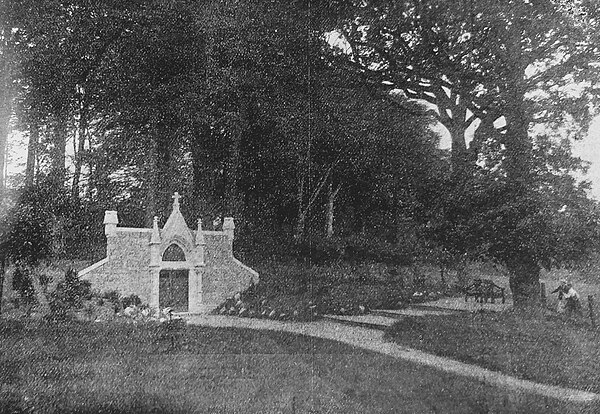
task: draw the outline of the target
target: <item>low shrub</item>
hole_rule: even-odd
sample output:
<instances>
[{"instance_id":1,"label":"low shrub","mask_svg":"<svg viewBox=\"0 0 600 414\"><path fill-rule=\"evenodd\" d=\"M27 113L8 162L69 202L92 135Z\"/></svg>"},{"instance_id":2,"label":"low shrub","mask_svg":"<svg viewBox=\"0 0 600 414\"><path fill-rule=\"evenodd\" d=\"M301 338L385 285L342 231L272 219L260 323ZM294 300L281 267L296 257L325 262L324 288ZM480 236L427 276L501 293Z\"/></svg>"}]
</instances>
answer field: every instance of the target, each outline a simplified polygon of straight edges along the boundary
<instances>
[{"instance_id":1,"label":"low shrub","mask_svg":"<svg viewBox=\"0 0 600 414\"><path fill-rule=\"evenodd\" d=\"M97 303L102 306L108 302L112 307L115 313L121 309L120 293L116 290L107 291L102 293Z\"/></svg>"},{"instance_id":2,"label":"low shrub","mask_svg":"<svg viewBox=\"0 0 600 414\"><path fill-rule=\"evenodd\" d=\"M130 294L132 295L122 297L119 299L120 305L123 309L125 309L131 306L135 306L137 307L141 305L142 303L141 299L136 295L134 294Z\"/></svg>"},{"instance_id":3,"label":"low shrub","mask_svg":"<svg viewBox=\"0 0 600 414\"><path fill-rule=\"evenodd\" d=\"M18 294L20 299L21 299L25 302L29 302L34 301L35 291L26 267L20 266L15 266L13 273L12 287Z\"/></svg>"},{"instance_id":4,"label":"low shrub","mask_svg":"<svg viewBox=\"0 0 600 414\"><path fill-rule=\"evenodd\" d=\"M137 322L144 320L158 319L157 310L150 309L148 305L143 304L140 298L134 294L123 296L116 290L112 290L101 293L95 292L91 297L84 301L82 305L76 314L79 319L101 321L113 320L119 317L125 317L118 320L134 321Z\"/></svg>"},{"instance_id":5,"label":"low shrub","mask_svg":"<svg viewBox=\"0 0 600 414\"><path fill-rule=\"evenodd\" d=\"M92 298L91 285L89 281L83 281L78 278L76 270L71 269L67 269L64 280L58 283L57 287L50 295L49 303L51 312L47 317L54 320L60 320L69 318L72 311L82 308L83 302Z\"/></svg>"}]
</instances>

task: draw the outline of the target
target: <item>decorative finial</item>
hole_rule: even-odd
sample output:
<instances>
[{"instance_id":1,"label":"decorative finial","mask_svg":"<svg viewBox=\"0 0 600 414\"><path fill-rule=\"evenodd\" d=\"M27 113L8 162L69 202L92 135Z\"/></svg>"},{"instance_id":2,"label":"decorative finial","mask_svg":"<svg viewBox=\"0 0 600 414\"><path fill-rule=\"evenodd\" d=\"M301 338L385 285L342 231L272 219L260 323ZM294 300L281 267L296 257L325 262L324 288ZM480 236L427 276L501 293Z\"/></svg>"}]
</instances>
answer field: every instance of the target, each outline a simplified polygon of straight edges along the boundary
<instances>
[{"instance_id":1,"label":"decorative finial","mask_svg":"<svg viewBox=\"0 0 600 414\"><path fill-rule=\"evenodd\" d=\"M178 192L175 192L173 196L172 197L174 200L173 205L173 209L179 209L180 203L179 205L179 200L181 197Z\"/></svg>"},{"instance_id":2,"label":"decorative finial","mask_svg":"<svg viewBox=\"0 0 600 414\"><path fill-rule=\"evenodd\" d=\"M228 236L231 241L233 241L234 236L234 232L235 226L233 217L225 217L223 223L223 232L225 232Z\"/></svg>"},{"instance_id":3,"label":"decorative finial","mask_svg":"<svg viewBox=\"0 0 600 414\"><path fill-rule=\"evenodd\" d=\"M197 222L196 244L197 245L206 245L203 232L202 227L202 219L199 218Z\"/></svg>"},{"instance_id":4,"label":"decorative finial","mask_svg":"<svg viewBox=\"0 0 600 414\"><path fill-rule=\"evenodd\" d=\"M156 215L153 220L153 229L151 237L150 244L160 244L161 242L160 234L158 226L158 218Z\"/></svg>"}]
</instances>

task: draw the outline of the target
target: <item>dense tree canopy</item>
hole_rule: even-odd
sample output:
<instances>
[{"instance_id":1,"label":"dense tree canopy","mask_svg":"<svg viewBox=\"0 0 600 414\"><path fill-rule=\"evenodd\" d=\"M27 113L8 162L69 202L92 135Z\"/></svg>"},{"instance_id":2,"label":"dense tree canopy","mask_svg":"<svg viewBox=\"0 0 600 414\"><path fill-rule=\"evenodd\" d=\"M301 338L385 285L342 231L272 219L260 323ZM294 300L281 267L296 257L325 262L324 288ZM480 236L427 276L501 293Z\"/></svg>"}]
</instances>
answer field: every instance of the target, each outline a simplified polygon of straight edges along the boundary
<instances>
[{"instance_id":1,"label":"dense tree canopy","mask_svg":"<svg viewBox=\"0 0 600 414\"><path fill-rule=\"evenodd\" d=\"M530 295L539 275L539 267L568 262L593 246L597 230L595 206L572 174L586 167L570 154L570 140L582 137L595 108L598 18L592 4L583 0L570 10L563 1L512 0L507 2L461 0L375 1L208 1L201 4L190 0L110 1L21 0L12 2L2 29L2 74L12 88L14 98L0 97L16 108L19 129L29 137L26 190L11 218L15 230L27 222L58 223L66 249L49 249L46 254L82 254L76 246L90 246L65 233L101 241L101 210L118 208L123 224L148 226L155 214L165 220L173 190L184 194L182 210L190 222L201 216L209 224L215 216L234 215L241 235L275 232L298 243L315 236L331 239L360 235L398 248L409 226L423 245L432 243L455 256L483 257L504 263L513 274L513 293ZM431 126L439 120L452 135L452 155L438 149L440 137ZM59 208L31 197L41 187L61 195ZM464 132L478 125L470 146ZM425 100L437 109L426 109L414 99ZM15 259L25 251L15 246Z\"/></svg>"},{"instance_id":2,"label":"dense tree canopy","mask_svg":"<svg viewBox=\"0 0 600 414\"><path fill-rule=\"evenodd\" d=\"M445 194L438 205L429 209L433 219L428 223L428 234L445 248L457 254L483 255L507 265L513 276L511 286L518 302L533 296L538 284L539 266L574 258L593 245L595 220L592 206L569 174L583 167L570 156L570 147L564 142L584 135L594 111L598 85L596 67L599 55L596 42L598 18L593 2L529 1L493 2L468 0L451 3L441 0L383 2L375 1L356 3L355 16L341 22L337 29L340 39L337 60L352 72L360 74L382 88L400 88L405 96L426 101L437 106L440 122L445 125L452 137L452 175L445 183ZM570 237L590 242L576 250L569 249ZM467 147L465 131L478 123L472 144ZM564 234L566 216L571 223L571 230ZM564 205L568 214L556 213ZM575 216L581 221L574 225Z\"/></svg>"}]
</instances>

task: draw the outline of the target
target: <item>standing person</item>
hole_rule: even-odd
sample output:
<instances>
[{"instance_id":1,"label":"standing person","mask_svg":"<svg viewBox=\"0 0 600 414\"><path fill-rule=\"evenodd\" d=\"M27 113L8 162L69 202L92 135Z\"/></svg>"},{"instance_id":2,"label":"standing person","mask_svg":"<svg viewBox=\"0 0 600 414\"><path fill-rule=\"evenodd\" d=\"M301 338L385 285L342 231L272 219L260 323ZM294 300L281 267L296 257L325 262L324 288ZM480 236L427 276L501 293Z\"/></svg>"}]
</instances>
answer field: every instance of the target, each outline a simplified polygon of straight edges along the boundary
<instances>
[{"instance_id":1,"label":"standing person","mask_svg":"<svg viewBox=\"0 0 600 414\"><path fill-rule=\"evenodd\" d=\"M560 285L554 290L550 293L558 293L558 297L557 310L558 313L564 313L566 308L566 305L564 297L568 290L567 285L568 287L568 283L565 279L561 279L560 281Z\"/></svg>"},{"instance_id":2,"label":"standing person","mask_svg":"<svg viewBox=\"0 0 600 414\"><path fill-rule=\"evenodd\" d=\"M581 315L582 313L580 299L578 292L574 289L571 283L566 283L566 292L564 295L566 313L570 316L574 314Z\"/></svg>"}]
</instances>

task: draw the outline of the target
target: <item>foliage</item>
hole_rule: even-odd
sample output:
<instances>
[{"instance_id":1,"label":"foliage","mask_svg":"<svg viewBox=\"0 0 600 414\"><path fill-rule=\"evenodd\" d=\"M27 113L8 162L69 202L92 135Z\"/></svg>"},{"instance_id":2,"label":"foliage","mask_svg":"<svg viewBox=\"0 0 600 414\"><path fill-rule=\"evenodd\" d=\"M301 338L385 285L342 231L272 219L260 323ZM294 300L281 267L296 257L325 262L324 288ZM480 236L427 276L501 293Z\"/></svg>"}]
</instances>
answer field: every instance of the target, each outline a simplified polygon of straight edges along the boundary
<instances>
[{"instance_id":1,"label":"foliage","mask_svg":"<svg viewBox=\"0 0 600 414\"><path fill-rule=\"evenodd\" d=\"M112 290L104 292L100 295L100 299L102 299L98 302L102 305L103 305L105 301L109 302L114 310L115 313L119 311L121 308L120 293L116 290Z\"/></svg>"},{"instance_id":2,"label":"foliage","mask_svg":"<svg viewBox=\"0 0 600 414\"><path fill-rule=\"evenodd\" d=\"M256 234L241 235L235 246L236 254L245 261L255 263L259 265L264 262L278 261L282 263L295 262L326 267L346 263L359 266L371 263L381 263L393 266L405 266L410 265L419 253L418 246L421 242L413 239L410 233L414 233L415 229L407 229L402 235L397 229L403 227L396 227L389 230L388 237L393 240L387 240L375 231L370 234L353 234L328 238L314 232L301 241L295 241L290 235L283 233L261 234L258 228Z\"/></svg>"},{"instance_id":3,"label":"foliage","mask_svg":"<svg viewBox=\"0 0 600 414\"><path fill-rule=\"evenodd\" d=\"M532 163L534 175L525 188L515 188L498 169L486 166L475 169L472 179L463 182L449 183L448 190L434 211L426 231L427 235L455 255L469 254L474 258L490 258L506 265L512 260L530 258L546 268L568 264L585 257L598 246L598 218L594 202L588 199L585 192L586 183L578 184L570 172L583 168L582 161L570 156L570 148L564 146L564 141L558 145L543 136L537 142Z\"/></svg>"},{"instance_id":4,"label":"foliage","mask_svg":"<svg viewBox=\"0 0 600 414\"><path fill-rule=\"evenodd\" d=\"M50 295L50 305L51 313L47 317L53 320L58 320L65 319L71 316L70 312L82 308L85 300L90 300L92 297L91 285L89 281L79 280L76 270L68 269L65 274L64 280L59 283L54 291Z\"/></svg>"},{"instance_id":5,"label":"foliage","mask_svg":"<svg viewBox=\"0 0 600 414\"><path fill-rule=\"evenodd\" d=\"M422 99L438 106L440 120L452 134L456 152L465 150L465 130L478 118L492 117L492 121L505 114L509 124L518 120L510 114L515 95L527 95L526 118L555 129L573 122L582 126L568 131L577 137L586 131L592 113L585 103L595 100L595 71L590 63L598 58L594 46L598 13L592 2L579 2L570 9L561 1L538 2L516 1L505 3L465 0L451 3L446 0L394 1L383 4L377 1L355 2L353 13L345 20L339 20L337 30L344 44L337 44L336 60L352 71L358 71L375 80L386 80L389 88L400 88L408 98ZM568 87L576 84L581 93L571 93ZM524 81L519 85L513 82L520 77Z\"/></svg>"},{"instance_id":6,"label":"foliage","mask_svg":"<svg viewBox=\"0 0 600 414\"><path fill-rule=\"evenodd\" d=\"M131 306L140 306L142 303L141 299L136 295L135 294L131 294L131 295L120 298L120 302L123 309L128 307Z\"/></svg>"},{"instance_id":7,"label":"foliage","mask_svg":"<svg viewBox=\"0 0 600 414\"><path fill-rule=\"evenodd\" d=\"M33 285L26 269L18 265L14 270L13 275L13 283L12 288L19 293L20 296L27 301L33 301L35 293L33 289Z\"/></svg>"},{"instance_id":8,"label":"foliage","mask_svg":"<svg viewBox=\"0 0 600 414\"><path fill-rule=\"evenodd\" d=\"M10 232L8 236L8 246L9 256L14 260L34 265L45 259L49 259L59 253L61 248L60 242L63 235L61 232L66 211L66 205L64 195L56 192L54 188L46 182L22 192L17 205L11 213L10 220Z\"/></svg>"},{"instance_id":9,"label":"foliage","mask_svg":"<svg viewBox=\"0 0 600 414\"><path fill-rule=\"evenodd\" d=\"M100 293L95 293L94 295L97 299L97 303L101 306L109 306L113 309L114 313L120 312L129 307L140 307L142 304L142 302L138 295L132 294L126 296L122 296L118 290L111 290Z\"/></svg>"},{"instance_id":10,"label":"foliage","mask_svg":"<svg viewBox=\"0 0 600 414\"><path fill-rule=\"evenodd\" d=\"M40 141L36 147L41 160L48 154L52 165L64 164L64 153L56 150L61 133L82 144L74 161L88 166L75 174L69 198L80 203L83 211L98 213L105 207L117 208L129 225L147 225L149 216L166 214L172 187L185 194L183 212L209 219L228 210L235 214L241 234L249 226L273 222L277 228L305 220L310 227L321 227L327 184L338 188L337 209L349 218L340 223L352 230L390 206L395 210L388 217L413 216L415 201L423 191L412 180L423 180L435 159L430 154L437 138L427 131L427 117L396 108L382 96L374 95L358 77L344 75L321 58L325 52L322 34L335 19L337 5L325 4L310 8L282 2L256 1L251 8L242 2L232 2L226 8L218 2L208 2L209 15L192 2L153 2L154 8L142 3L82 5L66 2L24 2L14 5L15 45L22 68L19 77L21 128L40 132ZM96 220L86 238L101 244L101 229ZM385 160L385 168L398 172L381 176L380 154L400 153ZM364 184L374 181L384 183L372 198ZM402 191L402 197L390 200L388 192ZM56 191L62 191L63 182L53 181ZM48 166L41 164L39 170L48 172ZM376 126L383 133L373 134Z\"/></svg>"},{"instance_id":11,"label":"foliage","mask_svg":"<svg viewBox=\"0 0 600 414\"><path fill-rule=\"evenodd\" d=\"M567 221L592 213L592 206L570 176L579 169L564 141L568 139L581 138L586 132L594 110L588 105L597 99L597 72L591 62L597 62L597 11L591 2L580 2L570 8L560 1L539 2L535 1L489 2L430 0L426 1L356 2L352 17L340 20L335 32L341 39L332 52L334 60L353 73L360 73L378 83L380 89L394 91L399 103L406 105L413 99L425 100L438 108L438 119L449 131L452 139L451 172L442 182L442 190L423 212L429 218L427 234L443 248L461 257L465 252L475 257L486 256L507 264L511 273L513 293L517 299L534 293L539 274L539 262L545 266L574 259L594 246L597 234L595 219L584 220L567 233L564 220L555 213L565 205L572 213ZM466 128L479 126L468 149L465 140ZM581 251L572 250L573 243L579 244ZM542 130L551 137L539 136Z\"/></svg>"}]
</instances>

